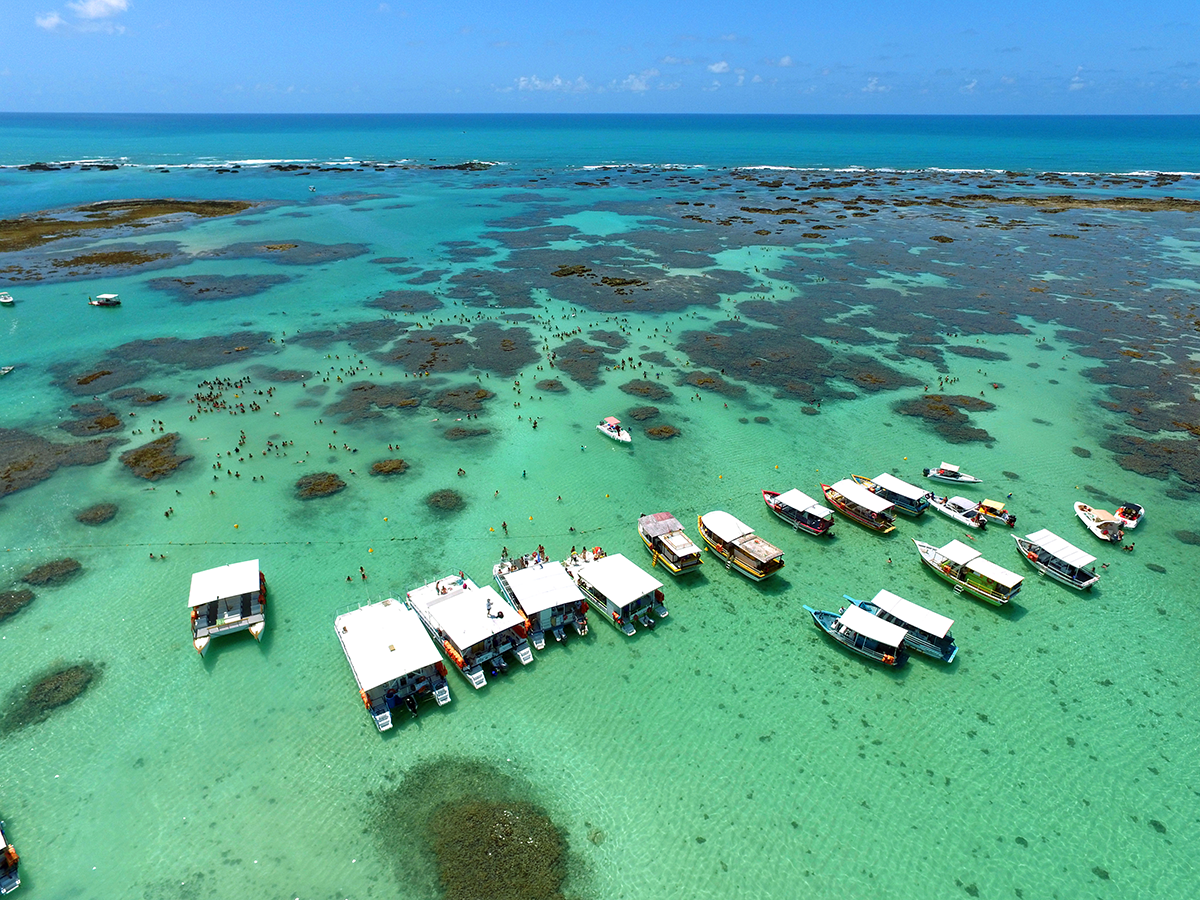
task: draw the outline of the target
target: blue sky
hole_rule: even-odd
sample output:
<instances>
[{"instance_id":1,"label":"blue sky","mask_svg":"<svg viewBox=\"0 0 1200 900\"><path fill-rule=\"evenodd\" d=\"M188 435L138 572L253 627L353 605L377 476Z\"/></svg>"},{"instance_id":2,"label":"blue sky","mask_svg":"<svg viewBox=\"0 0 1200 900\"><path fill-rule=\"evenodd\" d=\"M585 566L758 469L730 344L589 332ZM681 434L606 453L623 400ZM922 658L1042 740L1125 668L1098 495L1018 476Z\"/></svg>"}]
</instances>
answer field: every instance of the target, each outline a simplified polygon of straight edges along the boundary
<instances>
[{"instance_id":1,"label":"blue sky","mask_svg":"<svg viewBox=\"0 0 1200 900\"><path fill-rule=\"evenodd\" d=\"M1200 3L1156 0L1135 4L1029 2L739 2L679 4L647 0L528 2L288 2L253 0L5 0L0 23L0 110L82 112L652 112L1053 114L1200 113Z\"/></svg>"}]
</instances>

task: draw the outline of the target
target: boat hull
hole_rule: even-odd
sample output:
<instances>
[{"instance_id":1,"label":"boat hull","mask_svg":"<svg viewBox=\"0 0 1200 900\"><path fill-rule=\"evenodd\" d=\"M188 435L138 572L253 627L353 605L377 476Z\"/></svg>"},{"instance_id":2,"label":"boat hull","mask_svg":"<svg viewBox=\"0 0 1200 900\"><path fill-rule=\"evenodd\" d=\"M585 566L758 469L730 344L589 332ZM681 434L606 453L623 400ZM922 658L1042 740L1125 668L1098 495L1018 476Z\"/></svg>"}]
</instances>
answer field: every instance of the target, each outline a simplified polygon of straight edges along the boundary
<instances>
[{"instance_id":1,"label":"boat hull","mask_svg":"<svg viewBox=\"0 0 1200 900\"><path fill-rule=\"evenodd\" d=\"M925 477L935 480L953 484L975 484L982 483L982 480L973 476L962 473L955 475L950 475L944 474L935 469L924 469L923 473Z\"/></svg>"},{"instance_id":2,"label":"boat hull","mask_svg":"<svg viewBox=\"0 0 1200 900\"><path fill-rule=\"evenodd\" d=\"M890 621L908 630L903 644L910 649L948 664L953 662L957 653L957 647L948 633L946 640L942 641L917 629L907 623L900 622L892 618L885 618L885 621ZM845 599L873 615L880 616L881 609L870 601L858 601L845 595Z\"/></svg>"},{"instance_id":3,"label":"boat hull","mask_svg":"<svg viewBox=\"0 0 1200 900\"><path fill-rule=\"evenodd\" d=\"M885 516L872 520L845 503L837 493L828 485L822 484L821 488L826 499L837 511L859 524L874 531L884 534L894 531L894 519L889 520Z\"/></svg>"},{"instance_id":4,"label":"boat hull","mask_svg":"<svg viewBox=\"0 0 1200 900\"><path fill-rule=\"evenodd\" d=\"M872 649L864 645L860 646L849 640L836 630L834 626L838 619L838 614L828 611L821 611L805 605L804 609L809 612L817 628L849 650L861 656L892 667L898 667L907 662L908 654L901 648L895 648L896 653L887 653Z\"/></svg>"},{"instance_id":5,"label":"boat hull","mask_svg":"<svg viewBox=\"0 0 1200 900\"><path fill-rule=\"evenodd\" d=\"M1042 574L1046 575L1059 582L1080 591L1089 590L1098 582L1100 576L1090 573L1090 578L1076 580L1069 571L1063 571L1053 565L1056 560L1024 538L1012 534L1017 547L1028 563Z\"/></svg>"},{"instance_id":6,"label":"boat hull","mask_svg":"<svg viewBox=\"0 0 1200 900\"><path fill-rule=\"evenodd\" d=\"M1073 503L1076 516L1095 537L1107 542L1120 543L1124 538L1121 521L1115 517L1107 520L1097 519L1091 507L1080 502Z\"/></svg>"},{"instance_id":7,"label":"boat hull","mask_svg":"<svg viewBox=\"0 0 1200 900\"><path fill-rule=\"evenodd\" d=\"M596 427L599 432L610 439L619 443L631 443L632 437L630 433L622 428L615 432L607 428L603 425L597 425Z\"/></svg>"},{"instance_id":8,"label":"boat hull","mask_svg":"<svg viewBox=\"0 0 1200 900\"><path fill-rule=\"evenodd\" d=\"M956 591L966 592L977 598L995 606L1006 606L1009 602L1010 598L990 593L966 579L957 577L952 566L947 563L940 563L934 558L938 548L923 542L913 539L915 545L923 563L938 575L942 579L955 586Z\"/></svg>"},{"instance_id":9,"label":"boat hull","mask_svg":"<svg viewBox=\"0 0 1200 900\"><path fill-rule=\"evenodd\" d=\"M952 500L961 498L931 497L930 506L938 512L956 522L970 528L983 529L987 523L987 517L976 507L972 510L964 510L960 507L952 504Z\"/></svg>"}]
</instances>

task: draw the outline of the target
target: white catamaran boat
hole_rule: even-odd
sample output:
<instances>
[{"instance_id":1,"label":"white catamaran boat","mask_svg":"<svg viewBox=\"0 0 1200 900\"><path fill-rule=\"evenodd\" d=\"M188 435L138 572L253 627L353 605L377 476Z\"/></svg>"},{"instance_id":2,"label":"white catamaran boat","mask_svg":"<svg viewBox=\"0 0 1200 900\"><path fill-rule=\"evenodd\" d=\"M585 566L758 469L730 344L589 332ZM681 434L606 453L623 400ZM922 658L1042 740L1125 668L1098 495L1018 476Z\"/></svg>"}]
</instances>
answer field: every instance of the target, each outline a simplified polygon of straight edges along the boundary
<instances>
[{"instance_id":1,"label":"white catamaran boat","mask_svg":"<svg viewBox=\"0 0 1200 900\"><path fill-rule=\"evenodd\" d=\"M621 425L620 421L612 416L608 416L599 423L596 427L601 433L610 438L619 442L626 443L630 443L632 439L631 434L625 429Z\"/></svg>"},{"instance_id":2,"label":"white catamaran boat","mask_svg":"<svg viewBox=\"0 0 1200 900\"><path fill-rule=\"evenodd\" d=\"M698 525L701 536L712 549L726 560L726 569L735 568L738 572L755 581L761 581L775 574L784 566L783 551L759 537L749 527L727 512L716 510L698 517Z\"/></svg>"},{"instance_id":3,"label":"white catamaran boat","mask_svg":"<svg viewBox=\"0 0 1200 900\"><path fill-rule=\"evenodd\" d=\"M93 299L89 299L88 303L93 306L100 307L116 307L122 305L118 294L107 293L105 294L99 294Z\"/></svg>"},{"instance_id":4,"label":"white catamaran boat","mask_svg":"<svg viewBox=\"0 0 1200 900\"><path fill-rule=\"evenodd\" d=\"M669 615L664 603L663 584L621 554L605 555L601 552L592 551L574 555L565 562L568 571L575 579L591 606L629 637L635 634L635 622L652 630L657 624L651 613L661 619Z\"/></svg>"},{"instance_id":5,"label":"white catamaran boat","mask_svg":"<svg viewBox=\"0 0 1200 900\"><path fill-rule=\"evenodd\" d=\"M929 505L937 511L957 522L971 528L984 528L987 523L987 518L981 510L978 502L961 497L940 497L930 493L929 500Z\"/></svg>"},{"instance_id":6,"label":"white catamaran boat","mask_svg":"<svg viewBox=\"0 0 1200 900\"><path fill-rule=\"evenodd\" d=\"M1088 568L1096 559L1045 528L1022 538L1012 534L1019 550L1038 571L1078 590L1088 590L1100 579L1094 570Z\"/></svg>"},{"instance_id":7,"label":"white catamaran boat","mask_svg":"<svg viewBox=\"0 0 1200 900\"><path fill-rule=\"evenodd\" d=\"M438 649L415 612L398 599L385 600L340 614L335 620L335 630L358 686L361 699L381 733L393 727L392 711L404 705L415 716L421 695L433 697L439 706L449 703L451 699L446 678L447 671Z\"/></svg>"},{"instance_id":8,"label":"white catamaran boat","mask_svg":"<svg viewBox=\"0 0 1200 900\"><path fill-rule=\"evenodd\" d=\"M647 548L652 554L652 568L660 562L675 576L698 570L702 564L701 549L686 534L681 523L668 511L639 516L637 526L639 535Z\"/></svg>"},{"instance_id":9,"label":"white catamaran boat","mask_svg":"<svg viewBox=\"0 0 1200 900\"><path fill-rule=\"evenodd\" d=\"M528 644L525 619L489 585L481 588L461 573L447 576L410 591L407 595L408 602L433 637L476 689L486 686L485 665L495 674L507 672L508 665L502 654L512 651L524 666L532 662L532 652Z\"/></svg>"},{"instance_id":10,"label":"white catamaran boat","mask_svg":"<svg viewBox=\"0 0 1200 900\"><path fill-rule=\"evenodd\" d=\"M776 516L796 530L803 530L816 535L830 534L833 526L833 511L819 504L812 498L797 489L792 489L782 493L763 489L762 493L765 504Z\"/></svg>"},{"instance_id":11,"label":"white catamaran boat","mask_svg":"<svg viewBox=\"0 0 1200 900\"><path fill-rule=\"evenodd\" d=\"M923 562L939 576L953 585L956 593L967 592L991 604L1000 606L1009 603L1021 589L1023 577L983 558L978 550L958 540L954 540L940 548L915 539L913 542Z\"/></svg>"},{"instance_id":12,"label":"white catamaran boat","mask_svg":"<svg viewBox=\"0 0 1200 900\"><path fill-rule=\"evenodd\" d=\"M256 640L260 640L265 626L266 584L257 559L198 572L192 575L188 605L190 609L194 646L201 656L205 655L212 637L248 630Z\"/></svg>"},{"instance_id":13,"label":"white catamaran boat","mask_svg":"<svg viewBox=\"0 0 1200 900\"><path fill-rule=\"evenodd\" d=\"M1076 516L1081 520L1091 533L1102 540L1113 542L1119 542L1123 540L1123 522L1115 515L1105 510L1095 508L1080 502L1075 502L1073 505Z\"/></svg>"},{"instance_id":14,"label":"white catamaran boat","mask_svg":"<svg viewBox=\"0 0 1200 900\"><path fill-rule=\"evenodd\" d=\"M906 482L889 473L882 473L872 479L855 475L851 476L852 480L893 504L897 510L911 516L921 515L929 506L929 492Z\"/></svg>"},{"instance_id":15,"label":"white catamaran boat","mask_svg":"<svg viewBox=\"0 0 1200 900\"><path fill-rule=\"evenodd\" d=\"M959 467L943 461L937 468L928 468L923 470L923 474L930 479L957 484L970 484L981 483L981 479L960 471Z\"/></svg>"},{"instance_id":16,"label":"white catamaran boat","mask_svg":"<svg viewBox=\"0 0 1200 900\"><path fill-rule=\"evenodd\" d=\"M845 594L845 599L875 616L907 630L904 642L905 647L950 664L955 657L958 649L950 632L953 620L916 604L886 590L880 590L871 601L857 601Z\"/></svg>"},{"instance_id":17,"label":"white catamaran boat","mask_svg":"<svg viewBox=\"0 0 1200 900\"><path fill-rule=\"evenodd\" d=\"M504 557L493 567L493 573L503 595L527 620L527 637L538 651L544 649L546 632L553 634L555 640L561 642L565 636L565 629L570 625L581 637L587 634L587 600L562 563L548 560L537 552L516 558Z\"/></svg>"}]
</instances>

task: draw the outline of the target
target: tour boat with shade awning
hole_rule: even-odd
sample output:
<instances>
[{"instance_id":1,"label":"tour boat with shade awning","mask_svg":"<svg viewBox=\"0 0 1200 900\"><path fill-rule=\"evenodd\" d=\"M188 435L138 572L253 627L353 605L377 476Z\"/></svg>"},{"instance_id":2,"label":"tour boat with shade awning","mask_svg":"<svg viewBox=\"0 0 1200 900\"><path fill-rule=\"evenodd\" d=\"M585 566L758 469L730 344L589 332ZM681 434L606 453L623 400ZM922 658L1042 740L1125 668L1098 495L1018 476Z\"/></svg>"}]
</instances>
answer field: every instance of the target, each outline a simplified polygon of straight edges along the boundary
<instances>
[{"instance_id":1,"label":"tour boat with shade awning","mask_svg":"<svg viewBox=\"0 0 1200 900\"><path fill-rule=\"evenodd\" d=\"M1093 535L1102 540L1113 542L1119 542L1123 540L1123 522L1111 513L1105 510L1095 508L1080 502L1074 502L1073 507L1076 515L1084 524Z\"/></svg>"},{"instance_id":2,"label":"tour boat with shade awning","mask_svg":"<svg viewBox=\"0 0 1200 900\"><path fill-rule=\"evenodd\" d=\"M631 434L621 426L620 420L612 416L608 416L599 423L596 427L602 434L614 440L625 443L630 443L632 439Z\"/></svg>"},{"instance_id":3,"label":"tour boat with shade awning","mask_svg":"<svg viewBox=\"0 0 1200 900\"><path fill-rule=\"evenodd\" d=\"M897 510L911 516L921 515L929 506L929 492L908 483L888 473L881 473L873 479L862 476L852 475L852 480L884 499L894 504Z\"/></svg>"},{"instance_id":4,"label":"tour boat with shade awning","mask_svg":"<svg viewBox=\"0 0 1200 900\"><path fill-rule=\"evenodd\" d=\"M9 841L4 830L4 823L0 820L0 895L8 894L21 885L19 874L19 857L15 848Z\"/></svg>"},{"instance_id":5,"label":"tour boat with shade awning","mask_svg":"<svg viewBox=\"0 0 1200 900\"><path fill-rule=\"evenodd\" d=\"M979 510L990 522L997 522L1008 527L1015 527L1017 517L1006 509L1004 502L985 499L979 503Z\"/></svg>"},{"instance_id":6,"label":"tour boat with shade awning","mask_svg":"<svg viewBox=\"0 0 1200 900\"><path fill-rule=\"evenodd\" d=\"M955 521L967 527L982 529L986 526L987 518L979 509L980 504L969 499L957 496L953 497L941 497L931 494L929 500L930 506L940 513Z\"/></svg>"},{"instance_id":7,"label":"tour boat with shade awning","mask_svg":"<svg viewBox=\"0 0 1200 900\"><path fill-rule=\"evenodd\" d=\"M895 517L893 503L873 493L851 479L843 479L832 485L821 485L825 498L833 505L835 509L858 523L881 533L889 533L894 530Z\"/></svg>"},{"instance_id":8,"label":"tour boat with shade awning","mask_svg":"<svg viewBox=\"0 0 1200 900\"><path fill-rule=\"evenodd\" d=\"M473 686L478 690L487 684L483 666L488 665L493 674L506 672L508 665L501 654L511 651L524 666L532 662L532 654L526 637L527 629L525 619L490 586L480 587L460 573L441 578L408 592L407 600L434 639Z\"/></svg>"},{"instance_id":9,"label":"tour boat with shade awning","mask_svg":"<svg viewBox=\"0 0 1200 900\"><path fill-rule=\"evenodd\" d=\"M564 640L566 627L571 626L581 637L587 634L587 600L562 563L547 560L535 552L518 558L503 557L493 568L493 573L502 594L527 619L527 638L538 651L544 649L546 632L552 633L556 641Z\"/></svg>"},{"instance_id":10,"label":"tour boat with shade awning","mask_svg":"<svg viewBox=\"0 0 1200 900\"><path fill-rule=\"evenodd\" d=\"M764 501L769 509L778 517L796 530L803 530L816 535L830 534L833 524L833 512L796 488L782 493L766 490L762 491Z\"/></svg>"},{"instance_id":11,"label":"tour boat with shade awning","mask_svg":"<svg viewBox=\"0 0 1200 900\"><path fill-rule=\"evenodd\" d=\"M959 467L943 461L937 468L929 468L923 469L923 474L928 478L956 484L970 484L981 483L981 479L960 471Z\"/></svg>"},{"instance_id":12,"label":"tour boat with shade awning","mask_svg":"<svg viewBox=\"0 0 1200 900\"><path fill-rule=\"evenodd\" d=\"M1023 577L982 558L980 551L958 540L954 540L940 548L915 539L913 541L923 562L943 579L953 584L955 593L967 592L991 604L1001 606L1009 603L1021 589Z\"/></svg>"},{"instance_id":13,"label":"tour boat with shade awning","mask_svg":"<svg viewBox=\"0 0 1200 900\"><path fill-rule=\"evenodd\" d=\"M1130 529L1135 528L1145 514L1144 508L1136 503L1126 502L1119 505L1114 515L1123 522L1125 527Z\"/></svg>"},{"instance_id":14,"label":"tour boat with shade awning","mask_svg":"<svg viewBox=\"0 0 1200 900\"><path fill-rule=\"evenodd\" d=\"M905 629L875 616L855 605L846 606L840 613L820 611L806 605L804 609L810 613L817 627L834 639L854 652L890 666L901 666L907 661L908 655L903 646L907 633Z\"/></svg>"},{"instance_id":15,"label":"tour boat with shade awning","mask_svg":"<svg viewBox=\"0 0 1200 900\"><path fill-rule=\"evenodd\" d=\"M398 599L389 599L348 611L335 618L335 630L358 686L361 699L381 733L393 727L392 710L404 705L415 717L418 701L424 696L432 696L440 707L451 700L446 678L447 670L438 649L415 612Z\"/></svg>"},{"instance_id":16,"label":"tour boat with shade awning","mask_svg":"<svg viewBox=\"0 0 1200 900\"><path fill-rule=\"evenodd\" d=\"M659 562L675 576L698 570L702 564L701 549L686 534L681 523L668 511L639 516L637 526L639 535L652 555L652 568Z\"/></svg>"},{"instance_id":17,"label":"tour boat with shade awning","mask_svg":"<svg viewBox=\"0 0 1200 900\"><path fill-rule=\"evenodd\" d=\"M1093 587L1100 577L1094 570L1086 568L1094 563L1096 559L1045 528L1022 537L1011 535L1023 557L1040 572L1078 590L1087 590Z\"/></svg>"},{"instance_id":18,"label":"tour boat with shade awning","mask_svg":"<svg viewBox=\"0 0 1200 900\"><path fill-rule=\"evenodd\" d=\"M621 554L599 555L592 553L576 554L565 562L568 571L575 579L591 606L629 637L635 634L634 622L652 630L657 624L651 613L662 619L669 614L664 604L663 584Z\"/></svg>"},{"instance_id":19,"label":"tour boat with shade awning","mask_svg":"<svg viewBox=\"0 0 1200 900\"><path fill-rule=\"evenodd\" d=\"M955 657L958 649L950 632L954 620L915 604L886 590L880 590L871 601L857 601L845 594L845 599L869 613L907 630L905 647L950 664Z\"/></svg>"},{"instance_id":20,"label":"tour boat with shade awning","mask_svg":"<svg viewBox=\"0 0 1200 900\"><path fill-rule=\"evenodd\" d=\"M266 584L257 559L193 573L188 604L190 609L194 646L201 656L205 655L212 637L248 630L256 640L260 640L265 626Z\"/></svg>"},{"instance_id":21,"label":"tour boat with shade awning","mask_svg":"<svg viewBox=\"0 0 1200 900\"><path fill-rule=\"evenodd\" d=\"M107 293L109 294L99 294L93 299L89 299L89 305L100 307L116 307L122 305L118 294Z\"/></svg>"},{"instance_id":22,"label":"tour boat with shade awning","mask_svg":"<svg viewBox=\"0 0 1200 900\"><path fill-rule=\"evenodd\" d=\"M761 581L775 574L784 566L783 551L759 537L749 527L727 512L717 510L698 516L698 528L702 537L709 546L725 560L726 569L735 568L738 572L755 581Z\"/></svg>"}]
</instances>

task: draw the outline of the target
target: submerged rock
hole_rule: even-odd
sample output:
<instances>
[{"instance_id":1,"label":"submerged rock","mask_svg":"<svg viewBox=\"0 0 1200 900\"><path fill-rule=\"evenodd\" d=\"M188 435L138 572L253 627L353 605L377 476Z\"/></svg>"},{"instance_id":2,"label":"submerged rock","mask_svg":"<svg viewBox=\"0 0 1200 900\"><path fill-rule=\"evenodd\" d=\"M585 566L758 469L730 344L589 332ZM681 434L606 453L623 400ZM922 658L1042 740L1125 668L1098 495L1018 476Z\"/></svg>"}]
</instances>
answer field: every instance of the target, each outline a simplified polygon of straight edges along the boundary
<instances>
[{"instance_id":1,"label":"submerged rock","mask_svg":"<svg viewBox=\"0 0 1200 900\"><path fill-rule=\"evenodd\" d=\"M82 524L94 526L104 524L112 520L118 512L119 506L113 503L98 503L83 510L76 514L75 519Z\"/></svg>"},{"instance_id":2,"label":"submerged rock","mask_svg":"<svg viewBox=\"0 0 1200 900\"><path fill-rule=\"evenodd\" d=\"M0 592L0 622L18 612L31 602L35 598L35 594L27 588Z\"/></svg>"},{"instance_id":3,"label":"submerged rock","mask_svg":"<svg viewBox=\"0 0 1200 900\"><path fill-rule=\"evenodd\" d=\"M655 418L661 413L657 406L640 406L628 410L626 414L628 417L636 421L647 421Z\"/></svg>"},{"instance_id":4,"label":"submerged rock","mask_svg":"<svg viewBox=\"0 0 1200 900\"><path fill-rule=\"evenodd\" d=\"M652 427L646 429L646 436L653 440L666 440L680 436L681 432L673 426L669 425L661 425Z\"/></svg>"},{"instance_id":5,"label":"submerged rock","mask_svg":"<svg viewBox=\"0 0 1200 900\"><path fill-rule=\"evenodd\" d=\"M11 695L4 715L0 722L0 733L6 734L47 719L53 710L69 703L85 691L100 674L99 666L86 662L52 671L43 676L27 689L17 688Z\"/></svg>"},{"instance_id":6,"label":"submerged rock","mask_svg":"<svg viewBox=\"0 0 1200 900\"><path fill-rule=\"evenodd\" d=\"M343 490L347 485L339 476L331 472L321 472L301 477L295 485L297 499L306 500L330 496Z\"/></svg>"},{"instance_id":7,"label":"submerged rock","mask_svg":"<svg viewBox=\"0 0 1200 900\"><path fill-rule=\"evenodd\" d=\"M441 512L451 512L458 511L465 507L465 499L457 491L450 489L442 489L429 494L425 499L425 503L430 509Z\"/></svg>"},{"instance_id":8,"label":"submerged rock","mask_svg":"<svg viewBox=\"0 0 1200 900\"><path fill-rule=\"evenodd\" d=\"M401 474L406 471L409 465L404 459L387 459L375 462L372 466L370 471L374 475L390 476L396 474Z\"/></svg>"},{"instance_id":9,"label":"submerged rock","mask_svg":"<svg viewBox=\"0 0 1200 900\"><path fill-rule=\"evenodd\" d=\"M169 476L180 466L193 458L191 455L177 454L175 450L181 438L180 433L171 433L160 437L147 444L124 453L120 457L120 461L137 476L153 482Z\"/></svg>"},{"instance_id":10,"label":"submerged rock","mask_svg":"<svg viewBox=\"0 0 1200 900\"><path fill-rule=\"evenodd\" d=\"M43 564L35 568L22 577L21 581L34 586L55 585L63 583L74 577L82 571L82 566L78 561L72 558L65 558Z\"/></svg>"}]
</instances>

